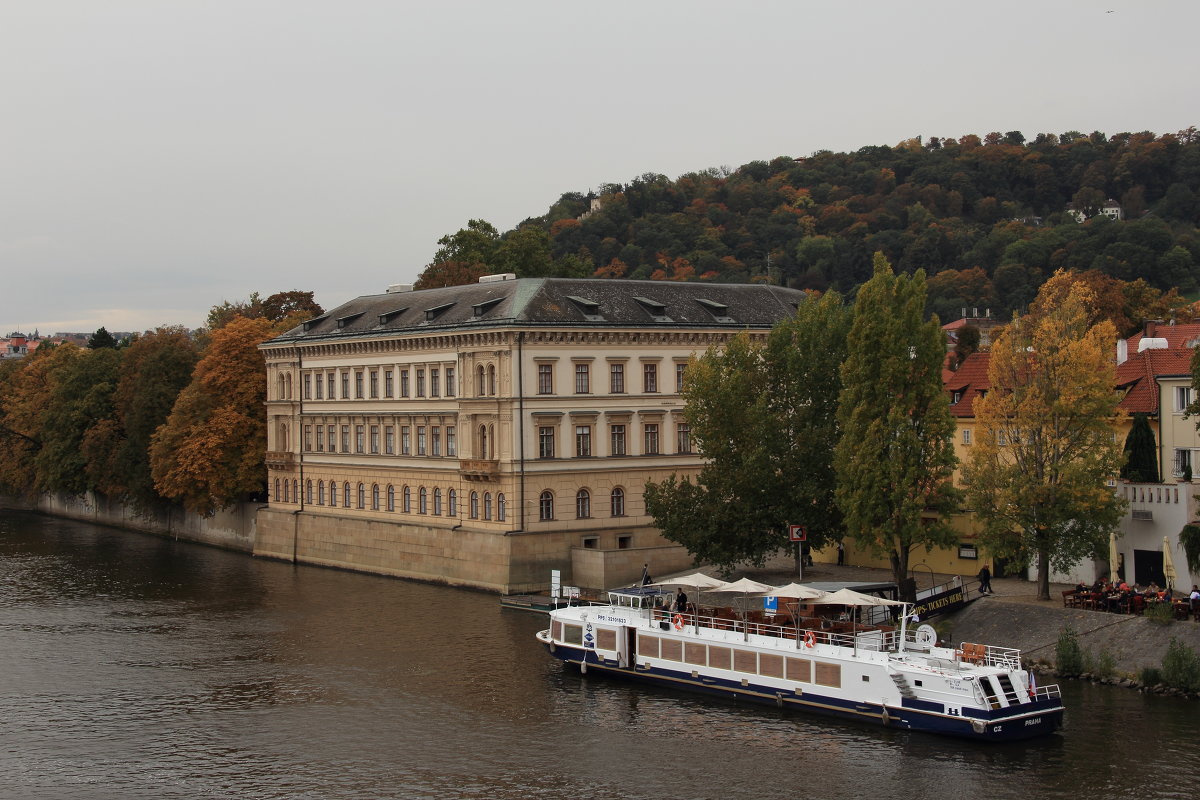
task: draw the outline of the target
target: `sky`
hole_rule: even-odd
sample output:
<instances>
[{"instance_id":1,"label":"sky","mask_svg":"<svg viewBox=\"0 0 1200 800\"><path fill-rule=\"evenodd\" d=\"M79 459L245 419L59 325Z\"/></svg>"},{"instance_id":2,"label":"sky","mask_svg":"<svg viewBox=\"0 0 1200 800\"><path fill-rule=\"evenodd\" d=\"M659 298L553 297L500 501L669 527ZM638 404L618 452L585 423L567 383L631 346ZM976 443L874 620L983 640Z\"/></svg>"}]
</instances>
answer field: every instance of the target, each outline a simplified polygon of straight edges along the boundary
<instances>
[{"instance_id":1,"label":"sky","mask_svg":"<svg viewBox=\"0 0 1200 800\"><path fill-rule=\"evenodd\" d=\"M286 290L311 290L326 308L415 279L434 256L438 239L481 217L503 231L544 212L565 192L583 192L650 172L669 176L752 161L897 143L908 138L1004 132L1178 131L1200 123L1200 91L1194 59L1200 3L1122 0L985 3L611 1L605 2L413 2L364 0L9 0L0 14L0 332L137 331L164 325L200 326L213 305Z\"/></svg>"}]
</instances>

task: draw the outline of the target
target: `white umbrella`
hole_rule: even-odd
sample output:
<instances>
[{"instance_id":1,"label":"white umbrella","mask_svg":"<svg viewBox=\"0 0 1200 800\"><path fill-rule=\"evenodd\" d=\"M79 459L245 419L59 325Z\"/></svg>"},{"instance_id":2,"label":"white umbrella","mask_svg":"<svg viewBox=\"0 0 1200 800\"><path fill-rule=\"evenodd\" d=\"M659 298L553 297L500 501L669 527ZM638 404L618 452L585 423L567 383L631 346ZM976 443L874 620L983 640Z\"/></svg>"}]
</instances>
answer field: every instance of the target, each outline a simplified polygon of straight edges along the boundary
<instances>
[{"instance_id":1,"label":"white umbrella","mask_svg":"<svg viewBox=\"0 0 1200 800\"><path fill-rule=\"evenodd\" d=\"M906 605L903 601L891 600L885 598L864 594L848 588L844 588L811 601L815 604L838 604L852 606L901 606Z\"/></svg>"},{"instance_id":2,"label":"white umbrella","mask_svg":"<svg viewBox=\"0 0 1200 800\"><path fill-rule=\"evenodd\" d=\"M743 597L743 618L744 638L748 639L749 626L745 619L745 613L748 609L748 599L750 595L763 596L769 595L774 591L771 586L746 578L742 578L736 581L723 583L709 591L718 592L740 593Z\"/></svg>"},{"instance_id":3,"label":"white umbrella","mask_svg":"<svg viewBox=\"0 0 1200 800\"><path fill-rule=\"evenodd\" d=\"M771 588L770 595L775 596L810 600L820 598L825 596L829 593L818 589L793 582L785 585Z\"/></svg>"},{"instance_id":4,"label":"white umbrella","mask_svg":"<svg viewBox=\"0 0 1200 800\"><path fill-rule=\"evenodd\" d=\"M1118 581L1118 577L1119 555L1117 545L1117 533L1114 531L1110 533L1109 550L1109 581L1115 583Z\"/></svg>"},{"instance_id":5,"label":"white umbrella","mask_svg":"<svg viewBox=\"0 0 1200 800\"><path fill-rule=\"evenodd\" d=\"M1169 592L1172 588L1174 583L1177 579L1177 574L1168 537L1163 536L1163 570L1166 582L1166 587Z\"/></svg>"},{"instance_id":6,"label":"white umbrella","mask_svg":"<svg viewBox=\"0 0 1200 800\"><path fill-rule=\"evenodd\" d=\"M694 606L697 609L693 620L696 633L698 633L698 623L699 593L704 590L711 590L725 583L721 581L699 572L689 575L666 579L649 585L654 586L682 586L694 589L696 593ZM678 609L677 613L686 613L686 609Z\"/></svg>"}]
</instances>

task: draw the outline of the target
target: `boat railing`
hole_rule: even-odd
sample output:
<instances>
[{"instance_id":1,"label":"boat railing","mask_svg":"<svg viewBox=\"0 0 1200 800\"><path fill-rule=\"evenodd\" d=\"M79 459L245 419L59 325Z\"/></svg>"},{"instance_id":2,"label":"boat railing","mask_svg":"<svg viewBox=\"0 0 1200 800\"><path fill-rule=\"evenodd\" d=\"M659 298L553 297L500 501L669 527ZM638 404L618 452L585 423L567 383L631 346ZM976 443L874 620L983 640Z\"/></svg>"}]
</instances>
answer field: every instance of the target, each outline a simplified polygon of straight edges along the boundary
<instances>
[{"instance_id":1,"label":"boat railing","mask_svg":"<svg viewBox=\"0 0 1200 800\"><path fill-rule=\"evenodd\" d=\"M1016 649L965 642L960 644L955 654L960 661L972 664L995 667L1009 670L1021 668L1020 651Z\"/></svg>"},{"instance_id":2,"label":"boat railing","mask_svg":"<svg viewBox=\"0 0 1200 800\"><path fill-rule=\"evenodd\" d=\"M696 625L713 630L725 630L753 635L797 641L798 645L806 640L808 634L812 634L813 643L880 651L896 650L899 640L899 631L892 629L872 629L853 631L833 631L816 628L798 628L793 625L770 623L717 616L672 612L665 609L655 609L653 617L655 622L674 626L680 631Z\"/></svg>"},{"instance_id":3,"label":"boat railing","mask_svg":"<svg viewBox=\"0 0 1200 800\"><path fill-rule=\"evenodd\" d=\"M1061 700L1061 694L1058 684L1036 687L1033 691L1032 698L1034 701L1043 700Z\"/></svg>"}]
</instances>

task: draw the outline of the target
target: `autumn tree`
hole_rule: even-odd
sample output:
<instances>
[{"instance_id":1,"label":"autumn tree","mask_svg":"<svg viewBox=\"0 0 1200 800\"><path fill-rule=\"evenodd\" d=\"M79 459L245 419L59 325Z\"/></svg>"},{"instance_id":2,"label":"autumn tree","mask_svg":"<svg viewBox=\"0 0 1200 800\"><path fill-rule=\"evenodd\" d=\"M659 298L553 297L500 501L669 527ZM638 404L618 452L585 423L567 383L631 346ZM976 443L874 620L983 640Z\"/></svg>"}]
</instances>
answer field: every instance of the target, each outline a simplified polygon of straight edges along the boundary
<instances>
[{"instance_id":1,"label":"autumn tree","mask_svg":"<svg viewBox=\"0 0 1200 800\"><path fill-rule=\"evenodd\" d=\"M155 489L162 496L179 501L187 510L206 515L264 489L266 477L264 462L266 444L264 359L257 346L278 331L269 320L237 317L214 333L188 384L179 395L165 423L151 436L150 463Z\"/></svg>"},{"instance_id":2,"label":"autumn tree","mask_svg":"<svg viewBox=\"0 0 1200 800\"><path fill-rule=\"evenodd\" d=\"M818 547L836 537L840 520L833 498L832 450L837 437L836 414L840 365L849 315L836 292L802 304L795 317L775 326L764 345L756 345L745 332L735 338L722 350L712 349L689 365L683 395L687 404L684 413L705 463L697 479L673 477L645 488L646 508L666 537L685 546L696 558L729 568L743 560L757 561L787 545L787 523L807 524L812 545Z\"/></svg>"},{"instance_id":3,"label":"autumn tree","mask_svg":"<svg viewBox=\"0 0 1200 800\"><path fill-rule=\"evenodd\" d=\"M955 428L940 377L946 342L937 317L923 320L926 298L924 271L898 277L880 252L874 257L874 276L858 290L848 342L848 354L841 371L842 384L838 412L841 435L834 458L838 484L835 497L850 536L864 547L891 560L895 581L911 591L908 568L911 553L921 546L927 549L950 544L956 537L944 518L955 509L957 494L951 479L956 462L952 441Z\"/></svg>"},{"instance_id":4,"label":"autumn tree","mask_svg":"<svg viewBox=\"0 0 1200 800\"><path fill-rule=\"evenodd\" d=\"M1083 284L1075 284L1054 305L1039 296L1040 315L1025 316L1007 327L993 344L989 370L990 392L975 401L977 437L962 475L970 506L977 511L983 542L994 554L1037 561L1039 599L1048 600L1050 569L1067 570L1081 559L1101 553L1122 515L1124 503L1106 483L1120 471L1123 456L1111 433L1119 412L1112 355L1117 333L1110 319L1096 319L1094 294Z\"/></svg>"}]
</instances>

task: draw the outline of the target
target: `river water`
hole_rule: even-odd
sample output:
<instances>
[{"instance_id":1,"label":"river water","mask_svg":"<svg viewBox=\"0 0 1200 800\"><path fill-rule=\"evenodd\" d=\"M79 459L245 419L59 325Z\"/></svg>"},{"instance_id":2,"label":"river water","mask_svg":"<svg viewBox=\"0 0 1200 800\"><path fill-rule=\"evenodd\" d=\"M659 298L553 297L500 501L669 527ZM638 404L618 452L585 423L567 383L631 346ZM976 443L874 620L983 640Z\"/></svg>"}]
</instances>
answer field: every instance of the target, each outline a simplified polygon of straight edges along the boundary
<instances>
[{"instance_id":1,"label":"river water","mask_svg":"<svg viewBox=\"0 0 1200 800\"><path fill-rule=\"evenodd\" d=\"M495 595L269 561L109 528L27 514L0 513L0 798L577 798L585 800L657 798L1049 798L1194 798L1200 790L1200 704L1069 682L1064 685L1069 720L1063 733L1028 743L988 745L882 729L677 694L567 669L534 645L533 634L546 623L543 615L501 610Z\"/></svg>"}]
</instances>

